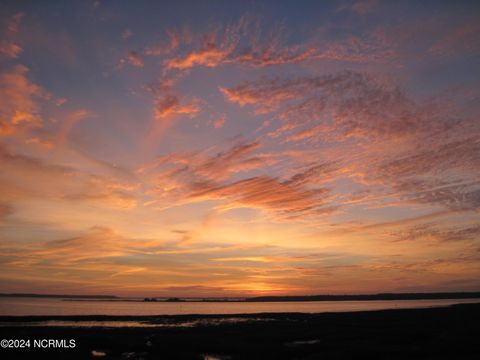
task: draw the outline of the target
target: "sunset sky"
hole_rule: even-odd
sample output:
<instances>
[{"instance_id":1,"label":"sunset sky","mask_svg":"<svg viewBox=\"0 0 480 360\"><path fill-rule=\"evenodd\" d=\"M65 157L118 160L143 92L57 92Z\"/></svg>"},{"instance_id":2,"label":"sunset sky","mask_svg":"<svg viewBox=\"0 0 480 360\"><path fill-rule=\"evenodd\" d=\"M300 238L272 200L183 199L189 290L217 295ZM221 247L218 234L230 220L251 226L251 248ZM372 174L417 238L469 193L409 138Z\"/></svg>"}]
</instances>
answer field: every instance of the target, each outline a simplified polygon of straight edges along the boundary
<instances>
[{"instance_id":1,"label":"sunset sky","mask_svg":"<svg viewBox=\"0 0 480 360\"><path fill-rule=\"evenodd\" d=\"M111 294L127 296L236 296L448 291L480 291L480 4L475 1L345 1L3 1L0 10L0 292L91 294Z\"/></svg>"}]
</instances>

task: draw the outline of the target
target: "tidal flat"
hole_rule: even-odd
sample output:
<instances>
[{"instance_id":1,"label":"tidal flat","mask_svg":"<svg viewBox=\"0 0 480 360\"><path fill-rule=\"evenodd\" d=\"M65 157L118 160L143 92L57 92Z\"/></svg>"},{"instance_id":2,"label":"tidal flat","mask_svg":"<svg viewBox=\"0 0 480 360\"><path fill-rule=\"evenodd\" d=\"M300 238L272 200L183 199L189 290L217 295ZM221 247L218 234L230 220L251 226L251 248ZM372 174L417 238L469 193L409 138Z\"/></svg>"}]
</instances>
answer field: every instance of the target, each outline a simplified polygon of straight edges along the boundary
<instances>
[{"instance_id":1,"label":"tidal flat","mask_svg":"<svg viewBox=\"0 0 480 360\"><path fill-rule=\"evenodd\" d=\"M128 316L38 316L20 317L4 316L0 318L3 325L0 330L3 339L40 339L75 340L75 348L47 348L1 349L1 359L27 359L34 358L63 359L288 359L347 359L358 358L381 359L470 359L478 355L478 340L480 336L480 304L463 304L434 308L313 314L301 313L275 313L223 315ZM145 327L104 326L115 321L145 323ZM69 326L38 326L41 321L68 322ZM89 323L93 326L75 326L75 322ZM37 326L24 326L28 322L37 322ZM14 326L21 322L22 326Z\"/></svg>"}]
</instances>

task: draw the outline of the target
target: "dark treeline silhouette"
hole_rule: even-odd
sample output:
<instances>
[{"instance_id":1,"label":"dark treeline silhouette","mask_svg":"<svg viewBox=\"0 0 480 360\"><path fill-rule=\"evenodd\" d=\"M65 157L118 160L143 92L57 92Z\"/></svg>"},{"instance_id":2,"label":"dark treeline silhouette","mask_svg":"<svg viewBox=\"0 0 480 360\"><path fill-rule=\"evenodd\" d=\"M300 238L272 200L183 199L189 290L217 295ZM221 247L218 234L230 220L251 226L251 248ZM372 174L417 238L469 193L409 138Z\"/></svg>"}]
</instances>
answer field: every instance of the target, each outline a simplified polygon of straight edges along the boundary
<instances>
[{"instance_id":1,"label":"dark treeline silhouette","mask_svg":"<svg viewBox=\"0 0 480 360\"><path fill-rule=\"evenodd\" d=\"M248 298L244 301L251 302L267 302L290 301L341 301L364 300L416 300L439 299L459 299L480 298L480 292L439 292L437 293L391 293L369 294L345 295L317 295L295 296L264 296Z\"/></svg>"},{"instance_id":2,"label":"dark treeline silhouette","mask_svg":"<svg viewBox=\"0 0 480 360\"><path fill-rule=\"evenodd\" d=\"M46 298L69 298L78 299L76 298L85 299L114 299L118 298L117 296L109 295L70 295L48 294L41 294L19 293L0 293L0 297L23 297Z\"/></svg>"}]
</instances>

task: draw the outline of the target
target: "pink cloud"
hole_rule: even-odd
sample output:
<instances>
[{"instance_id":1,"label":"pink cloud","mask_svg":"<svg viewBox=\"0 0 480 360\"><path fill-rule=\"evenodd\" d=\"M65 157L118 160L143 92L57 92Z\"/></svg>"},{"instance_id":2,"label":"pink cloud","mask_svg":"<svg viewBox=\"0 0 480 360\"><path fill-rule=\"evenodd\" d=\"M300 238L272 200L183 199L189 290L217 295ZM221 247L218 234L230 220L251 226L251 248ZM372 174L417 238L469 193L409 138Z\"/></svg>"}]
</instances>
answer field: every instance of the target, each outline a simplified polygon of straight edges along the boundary
<instances>
[{"instance_id":1,"label":"pink cloud","mask_svg":"<svg viewBox=\"0 0 480 360\"><path fill-rule=\"evenodd\" d=\"M195 101L185 104L181 104L178 97L175 95L168 95L156 99L155 102L154 115L155 119L159 120L173 116L178 115L185 115L191 117L196 115L200 110L199 106Z\"/></svg>"},{"instance_id":2,"label":"pink cloud","mask_svg":"<svg viewBox=\"0 0 480 360\"><path fill-rule=\"evenodd\" d=\"M210 199L223 199L229 202L221 208L228 209L245 207L265 209L286 217L290 217L310 215L318 215L326 212L330 212L331 208L326 208L328 189L324 188L312 189L307 189L293 182L282 182L277 179L266 176L260 176L242 180L228 184L219 186L213 186L210 184L195 183L192 190L188 198L205 200Z\"/></svg>"},{"instance_id":3,"label":"pink cloud","mask_svg":"<svg viewBox=\"0 0 480 360\"><path fill-rule=\"evenodd\" d=\"M17 58L23 50L21 46L16 43L14 39L15 36L18 31L19 25L24 15L23 13L17 13L11 17L7 20L3 31L0 35L0 54L10 58Z\"/></svg>"},{"instance_id":4,"label":"pink cloud","mask_svg":"<svg viewBox=\"0 0 480 360\"><path fill-rule=\"evenodd\" d=\"M272 159L268 156L264 154L255 154L255 152L261 145L257 142L244 142L240 141L228 149L211 156L205 154L200 152L194 153L175 153L160 157L151 165L143 168L142 172L166 167L168 170L160 170L169 172L171 178L182 178L188 182L200 180L217 181L228 179L234 174L252 170L272 164Z\"/></svg>"},{"instance_id":5,"label":"pink cloud","mask_svg":"<svg viewBox=\"0 0 480 360\"><path fill-rule=\"evenodd\" d=\"M283 180L270 176L256 176L232 182L233 175L261 169L264 173L268 167L275 164L276 160L266 154L255 154L260 145L256 143L238 143L227 150L206 158L199 153L173 154L159 158L155 163L140 170L144 174L156 174L157 188L163 190L160 194L182 203L210 200L223 200L222 209L229 209L239 207L248 207L266 210L281 217L293 217L303 215L317 215L331 212L333 208L329 202L328 197L329 190L318 185L330 180L334 171L338 171L335 164L316 164L294 173L290 178Z\"/></svg>"},{"instance_id":6,"label":"pink cloud","mask_svg":"<svg viewBox=\"0 0 480 360\"><path fill-rule=\"evenodd\" d=\"M185 70L196 66L215 67L226 64L240 64L258 67L286 64L298 63L314 57L317 52L315 46L305 45L281 46L281 31L277 31L266 37L260 34L258 21L253 21L248 16L244 16L236 23L225 26L218 26L215 30L203 33L197 37L189 36L187 41L183 41L184 45L192 42L192 46L176 55L165 59L164 63L167 69ZM174 37L169 33L170 41L157 49L147 49L148 54L166 54L178 48L182 38L177 32Z\"/></svg>"},{"instance_id":7,"label":"pink cloud","mask_svg":"<svg viewBox=\"0 0 480 360\"><path fill-rule=\"evenodd\" d=\"M285 142L300 143L304 142L326 144L339 149L331 155L342 163L344 176L350 176L373 186L385 186L391 189L390 195L405 203L412 202L462 211L479 209L478 195L479 189L474 177L477 172L476 158L480 129L472 118L454 118L452 114L460 114L456 107L447 107L438 101L415 102L393 82L371 74L348 71L331 75L303 77L264 79L221 90L227 100L242 106L252 105L257 115L271 114L272 118L262 129L276 127L267 133L274 138L284 138ZM394 143L396 147L390 147L387 143ZM349 157L345 154L356 154Z\"/></svg>"},{"instance_id":8,"label":"pink cloud","mask_svg":"<svg viewBox=\"0 0 480 360\"><path fill-rule=\"evenodd\" d=\"M215 120L212 122L213 126L215 129L219 129L223 127L224 126L226 121L226 117L225 114L219 117Z\"/></svg>"}]
</instances>

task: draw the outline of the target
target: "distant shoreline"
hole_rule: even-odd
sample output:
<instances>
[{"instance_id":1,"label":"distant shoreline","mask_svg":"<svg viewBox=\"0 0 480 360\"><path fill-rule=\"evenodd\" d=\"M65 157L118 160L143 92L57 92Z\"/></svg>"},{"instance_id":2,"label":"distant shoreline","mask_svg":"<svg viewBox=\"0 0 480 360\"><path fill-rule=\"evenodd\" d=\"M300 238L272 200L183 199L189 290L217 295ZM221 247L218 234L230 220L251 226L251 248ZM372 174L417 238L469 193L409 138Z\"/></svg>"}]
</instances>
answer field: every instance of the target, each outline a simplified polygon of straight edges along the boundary
<instances>
[{"instance_id":1,"label":"distant shoreline","mask_svg":"<svg viewBox=\"0 0 480 360\"><path fill-rule=\"evenodd\" d=\"M181 302L283 302L306 301L365 301L388 300L437 300L460 299L473 299L480 298L480 292L436 292L434 293L391 293L340 295L316 295L294 296L264 296L245 298L236 298L196 297L178 297L176 301ZM147 302L170 302L172 298L168 297L155 297L145 298L123 297L111 295L73 295L51 294L36 294L14 293L8 294L0 293L0 297L25 298L56 298L68 301L87 301L91 300L104 301Z\"/></svg>"},{"instance_id":2,"label":"distant shoreline","mask_svg":"<svg viewBox=\"0 0 480 360\"><path fill-rule=\"evenodd\" d=\"M73 295L51 294L43 294L23 293L0 293L0 297L11 297L34 298L68 298L77 299L75 298L82 299L118 299L118 296L110 295Z\"/></svg>"},{"instance_id":3,"label":"distant shoreline","mask_svg":"<svg viewBox=\"0 0 480 360\"><path fill-rule=\"evenodd\" d=\"M351 301L390 300L426 300L471 299L480 298L480 292L440 292L436 293L391 293L369 294L345 295L322 295L300 296L267 296L248 298L244 301L249 302L270 302L283 301L281 302L290 301Z\"/></svg>"}]
</instances>

